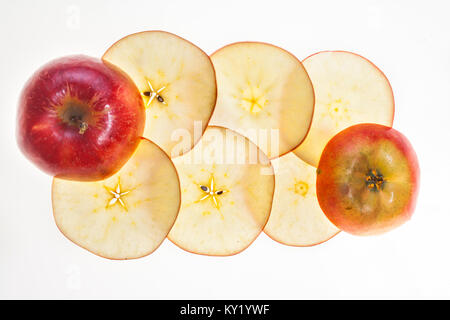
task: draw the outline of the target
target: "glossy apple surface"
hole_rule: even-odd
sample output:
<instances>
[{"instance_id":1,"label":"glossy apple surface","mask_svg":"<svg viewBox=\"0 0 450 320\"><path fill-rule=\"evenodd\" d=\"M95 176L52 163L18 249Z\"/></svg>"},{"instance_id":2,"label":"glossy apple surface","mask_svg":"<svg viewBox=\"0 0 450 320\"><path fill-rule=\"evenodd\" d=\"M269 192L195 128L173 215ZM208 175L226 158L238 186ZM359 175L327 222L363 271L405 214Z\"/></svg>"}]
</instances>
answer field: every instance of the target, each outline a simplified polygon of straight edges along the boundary
<instances>
[{"instance_id":1,"label":"glossy apple surface","mask_svg":"<svg viewBox=\"0 0 450 320\"><path fill-rule=\"evenodd\" d=\"M360 124L345 129L332 138L326 146L321 156L317 173L317 196L322 209L332 223L342 230L355 235L369 235L382 233L390 230L402 224L412 216L415 207L419 186L419 166L417 157L411 145L405 136L396 130L385 126L374 124Z\"/></svg>"},{"instance_id":2,"label":"glossy apple surface","mask_svg":"<svg viewBox=\"0 0 450 320\"><path fill-rule=\"evenodd\" d=\"M117 172L131 156L138 145L145 125L145 109L139 92L130 78L117 68L98 59L80 55L61 58L50 62L37 71L26 84L20 96L17 118L17 138L20 149L34 164L45 172L59 178L75 180L98 180L103 179Z\"/></svg>"}]
</instances>

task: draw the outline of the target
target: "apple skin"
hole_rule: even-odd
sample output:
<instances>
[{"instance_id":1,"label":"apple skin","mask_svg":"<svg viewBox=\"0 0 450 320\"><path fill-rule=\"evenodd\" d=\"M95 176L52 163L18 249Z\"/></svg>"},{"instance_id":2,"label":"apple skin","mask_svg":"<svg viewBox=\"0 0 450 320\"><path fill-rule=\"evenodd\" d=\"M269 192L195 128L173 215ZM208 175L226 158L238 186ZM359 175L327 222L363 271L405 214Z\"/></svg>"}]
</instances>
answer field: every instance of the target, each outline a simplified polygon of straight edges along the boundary
<instances>
[{"instance_id":1,"label":"apple skin","mask_svg":"<svg viewBox=\"0 0 450 320\"><path fill-rule=\"evenodd\" d=\"M16 136L19 147L26 157L44 172L62 179L89 181L105 179L119 170L132 155L139 143L145 124L145 110L142 97L132 80L118 68L99 59L81 55L60 58L49 62L33 74L26 84L21 94L18 107Z\"/></svg>"},{"instance_id":2,"label":"apple skin","mask_svg":"<svg viewBox=\"0 0 450 320\"><path fill-rule=\"evenodd\" d=\"M420 171L417 157L410 143L404 135L392 128L376 124L358 124L341 131L328 142L321 156L317 172L317 181L316 190L320 207L332 223L342 230L355 235L372 235L386 232L399 226L411 218L415 207L419 189Z\"/></svg>"}]
</instances>

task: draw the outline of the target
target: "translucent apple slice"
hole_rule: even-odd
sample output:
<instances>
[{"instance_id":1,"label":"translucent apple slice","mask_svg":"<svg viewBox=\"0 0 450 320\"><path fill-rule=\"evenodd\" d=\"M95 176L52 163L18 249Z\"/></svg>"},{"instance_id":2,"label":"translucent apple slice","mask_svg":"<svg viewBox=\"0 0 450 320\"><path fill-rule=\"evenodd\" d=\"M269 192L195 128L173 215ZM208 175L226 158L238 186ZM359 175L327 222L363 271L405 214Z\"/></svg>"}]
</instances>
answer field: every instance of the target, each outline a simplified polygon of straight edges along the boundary
<instances>
[{"instance_id":1,"label":"translucent apple slice","mask_svg":"<svg viewBox=\"0 0 450 320\"><path fill-rule=\"evenodd\" d=\"M174 157L189 151L200 138L207 126L215 105L217 95L216 88L215 72L209 56L196 46L184 39L167 32L157 31L149 31L128 35L114 44L104 54L102 59L117 66L123 70L133 79L140 91L146 107L146 124L144 132L144 136L159 145L165 152Z\"/></svg>"},{"instance_id":2,"label":"translucent apple slice","mask_svg":"<svg viewBox=\"0 0 450 320\"><path fill-rule=\"evenodd\" d=\"M316 196L316 168L309 165L304 162L292 153L289 153L271 162L276 170L276 183L272 211L268 222L264 230L267 235L280 243L292 246L310 246L319 244L324 242L336 235L340 231L328 219L321 209Z\"/></svg>"},{"instance_id":3,"label":"translucent apple slice","mask_svg":"<svg viewBox=\"0 0 450 320\"><path fill-rule=\"evenodd\" d=\"M341 130L358 123L375 123L387 126L392 126L394 115L394 99L392 89L388 80L381 70L368 60L354 53L341 51L327 51L314 54L305 59L303 63L313 83L316 97L314 115L311 128L305 140L294 152L298 156L309 164L317 167L322 152L327 142Z\"/></svg>"},{"instance_id":4,"label":"translucent apple slice","mask_svg":"<svg viewBox=\"0 0 450 320\"><path fill-rule=\"evenodd\" d=\"M125 165L116 174L105 180L94 182L83 182L69 181L55 178L53 182L52 197L54 216L57 226L64 235L76 244L100 256L111 259L131 259L145 256L157 249L169 232L177 216L181 201L180 187L177 172L168 156L156 145L143 138L136 152Z\"/></svg>"},{"instance_id":5,"label":"translucent apple slice","mask_svg":"<svg viewBox=\"0 0 450 320\"><path fill-rule=\"evenodd\" d=\"M219 127L208 127L199 143L187 154L173 160L179 173L182 193L182 202L179 215L169 235L169 239L184 250L198 254L218 256L227 256L241 252L253 242L264 228L270 213L275 183L273 169L267 156L246 138L231 130Z\"/></svg>"},{"instance_id":6,"label":"translucent apple slice","mask_svg":"<svg viewBox=\"0 0 450 320\"><path fill-rule=\"evenodd\" d=\"M247 137L260 147L270 158L275 158L292 150L298 146L305 137L310 127L314 106L314 94L312 85L307 73L299 60L288 52L280 48L269 44L250 42L243 42L229 45L222 48L211 56L216 71L218 87L218 97L215 111L211 120L211 124L226 127L236 131Z\"/></svg>"}]
</instances>

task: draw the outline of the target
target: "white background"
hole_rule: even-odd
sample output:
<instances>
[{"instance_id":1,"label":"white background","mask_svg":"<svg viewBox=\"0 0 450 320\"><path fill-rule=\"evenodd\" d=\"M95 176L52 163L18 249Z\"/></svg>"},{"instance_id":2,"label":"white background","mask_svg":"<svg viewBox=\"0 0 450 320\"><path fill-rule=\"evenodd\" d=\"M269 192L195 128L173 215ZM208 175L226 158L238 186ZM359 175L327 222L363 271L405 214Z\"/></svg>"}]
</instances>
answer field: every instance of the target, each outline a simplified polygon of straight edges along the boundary
<instances>
[{"instance_id":1,"label":"white background","mask_svg":"<svg viewBox=\"0 0 450 320\"><path fill-rule=\"evenodd\" d=\"M0 198L0 298L265 298L269 299L330 298L450 298L450 132L450 25L448 1L261 1L184 1L2 1L0 16ZM383 70L392 84L396 102L395 126L409 138L419 156L422 180L417 209L411 221L393 232L378 237L356 237L341 233L329 242L310 248L293 248L276 243L263 234L243 253L227 258L206 257L186 253L167 240L153 255L132 261L110 261L96 256L69 242L58 230L53 221L50 194L51 178L40 172L20 154L15 141L15 115L19 92L27 79L39 66L56 57L79 53L100 57L113 42L130 33L160 28L191 40L209 54L230 42L249 40L269 42L283 47L301 59L320 50L350 50L367 57Z\"/></svg>"}]
</instances>

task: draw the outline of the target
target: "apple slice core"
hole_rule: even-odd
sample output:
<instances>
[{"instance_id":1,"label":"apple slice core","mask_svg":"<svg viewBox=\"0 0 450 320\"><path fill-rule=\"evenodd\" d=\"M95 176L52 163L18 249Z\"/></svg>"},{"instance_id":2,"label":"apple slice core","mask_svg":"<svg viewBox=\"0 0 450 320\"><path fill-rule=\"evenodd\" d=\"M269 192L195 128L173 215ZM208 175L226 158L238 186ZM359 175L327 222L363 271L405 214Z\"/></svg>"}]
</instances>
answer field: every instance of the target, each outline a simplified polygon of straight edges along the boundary
<instances>
[{"instance_id":1,"label":"apple slice core","mask_svg":"<svg viewBox=\"0 0 450 320\"><path fill-rule=\"evenodd\" d=\"M264 230L266 234L274 240L286 245L295 246L310 246L322 243L330 239L338 233L339 229L333 225L322 211L319 205L316 194L316 168L309 165L304 162L292 153L289 153L281 157L272 161L276 174L275 178L276 183L271 215L267 224Z\"/></svg>"},{"instance_id":2,"label":"apple slice core","mask_svg":"<svg viewBox=\"0 0 450 320\"><path fill-rule=\"evenodd\" d=\"M215 111L210 124L226 127L236 131L245 136L260 147L270 158L275 158L292 150L298 146L305 137L311 124L314 106L314 91L310 80L301 62L294 56L283 49L266 43L247 42L229 44L218 50L211 56L216 72L218 87L218 97Z\"/></svg>"},{"instance_id":3,"label":"apple slice core","mask_svg":"<svg viewBox=\"0 0 450 320\"><path fill-rule=\"evenodd\" d=\"M157 144L168 154L173 158L190 150L200 138L207 126L215 106L217 93L214 67L208 55L188 41L171 33L160 31L147 31L129 35L113 44L105 53L102 59L115 65L127 73L133 80L140 91L146 107L146 124L144 132L144 136Z\"/></svg>"},{"instance_id":4,"label":"apple slice core","mask_svg":"<svg viewBox=\"0 0 450 320\"><path fill-rule=\"evenodd\" d=\"M100 256L111 259L129 259L138 258L152 253L165 239L177 216L181 200L179 182L177 172L170 159L158 146L146 139L142 139L135 153L125 165L115 174L106 180L93 182L84 182L70 181L54 178L52 189L52 199L54 216L57 226L66 237L78 245Z\"/></svg>"},{"instance_id":5,"label":"apple slice core","mask_svg":"<svg viewBox=\"0 0 450 320\"><path fill-rule=\"evenodd\" d=\"M294 150L295 154L310 165L317 167L322 152L327 142L340 131L346 128L359 123L375 123L387 126L392 126L394 115L394 101L392 89L386 76L370 61L354 53L342 51L324 51L312 55L303 60L303 64L307 71L313 84L316 97L314 115L311 128L306 138L299 147Z\"/></svg>"},{"instance_id":6,"label":"apple slice core","mask_svg":"<svg viewBox=\"0 0 450 320\"><path fill-rule=\"evenodd\" d=\"M214 126L208 128L199 143L187 154L173 160L179 173L182 193L182 202L179 215L169 235L169 239L184 250L198 254L218 256L227 256L241 252L253 242L264 228L270 213L274 189L274 178L273 169L266 155L247 139L231 130Z\"/></svg>"}]
</instances>

